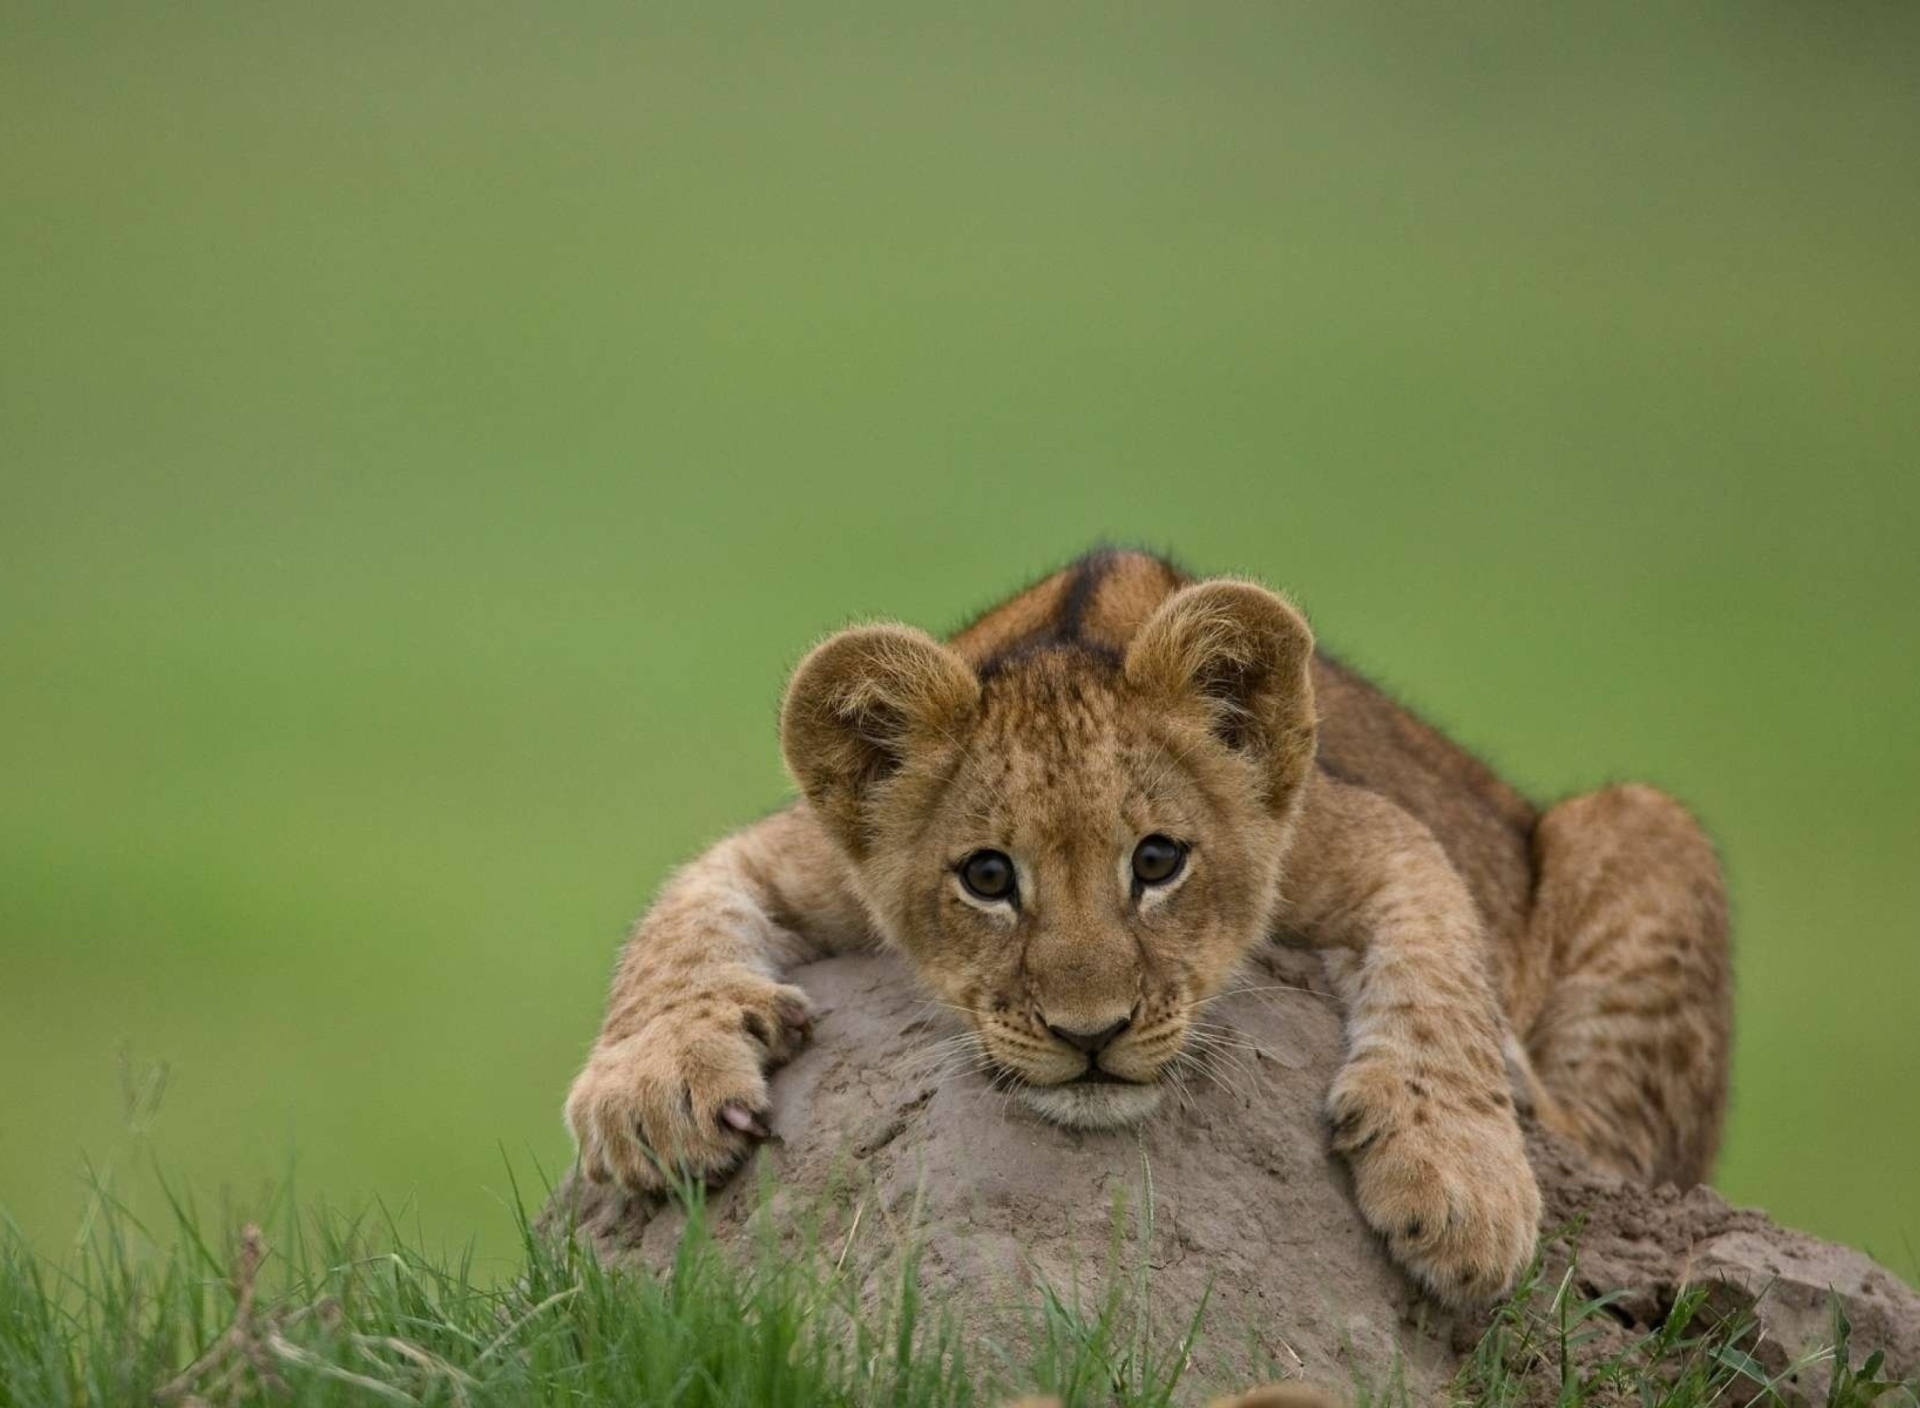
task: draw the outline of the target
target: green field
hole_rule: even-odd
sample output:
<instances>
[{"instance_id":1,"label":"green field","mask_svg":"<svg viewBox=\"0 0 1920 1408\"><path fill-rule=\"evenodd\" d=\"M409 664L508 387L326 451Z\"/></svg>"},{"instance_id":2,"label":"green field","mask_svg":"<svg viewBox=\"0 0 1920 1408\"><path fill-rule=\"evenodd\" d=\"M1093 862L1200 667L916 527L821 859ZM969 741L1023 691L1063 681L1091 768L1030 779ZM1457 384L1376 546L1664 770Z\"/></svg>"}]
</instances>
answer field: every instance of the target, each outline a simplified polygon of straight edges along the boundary
<instances>
[{"instance_id":1,"label":"green field","mask_svg":"<svg viewBox=\"0 0 1920 1408\"><path fill-rule=\"evenodd\" d=\"M1741 1030L1722 1189L1920 1276L1920 649L1920 174L1920 12L1893 6L1367 8L1266 4L840 8L384 5L0 8L0 1204L49 1250L77 1223L89 1158L150 1204L121 1106L119 1053L172 1068L152 1147L194 1189L249 1191L295 1162L303 1190L403 1205L431 1239L511 1253L504 1170L565 1162L559 1100L592 1032L621 926L673 862L785 795L771 724L784 672L812 637L856 615L888 614L940 628L1099 537L1139 541L1291 588L1331 643L1545 798L1622 776L1656 779L1696 805L1723 844L1737 901Z\"/></svg>"}]
</instances>

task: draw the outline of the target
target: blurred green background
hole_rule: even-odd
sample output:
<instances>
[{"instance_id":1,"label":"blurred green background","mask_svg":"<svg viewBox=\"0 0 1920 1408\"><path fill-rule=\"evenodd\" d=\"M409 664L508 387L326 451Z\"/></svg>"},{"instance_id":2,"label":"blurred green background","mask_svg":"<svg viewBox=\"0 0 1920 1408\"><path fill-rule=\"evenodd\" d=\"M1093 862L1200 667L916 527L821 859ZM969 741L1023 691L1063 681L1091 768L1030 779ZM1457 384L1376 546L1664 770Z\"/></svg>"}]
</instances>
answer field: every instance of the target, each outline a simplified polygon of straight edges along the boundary
<instances>
[{"instance_id":1,"label":"blurred green background","mask_svg":"<svg viewBox=\"0 0 1920 1408\"><path fill-rule=\"evenodd\" d=\"M1723 1190L1920 1275L1920 973L1916 615L1920 514L1920 18L1907 6L1316 7L1263 3L1190 6L748 7L428 5L5 6L0 39L0 1203L50 1250L73 1232L91 1158L144 1199L114 1068L120 1050L173 1068L152 1149L198 1193L257 1187L296 1160L305 1191L404 1204L435 1237L506 1253L505 1172L565 1163L560 1097L592 1033L621 929L671 864L784 796L772 721L784 672L812 637L856 615L891 614L940 629L1102 536L1170 548L1198 569L1252 572L1296 592L1329 642L1545 798L1620 777L1655 778L1698 806L1724 845L1737 901L1741 1030Z\"/></svg>"}]
</instances>

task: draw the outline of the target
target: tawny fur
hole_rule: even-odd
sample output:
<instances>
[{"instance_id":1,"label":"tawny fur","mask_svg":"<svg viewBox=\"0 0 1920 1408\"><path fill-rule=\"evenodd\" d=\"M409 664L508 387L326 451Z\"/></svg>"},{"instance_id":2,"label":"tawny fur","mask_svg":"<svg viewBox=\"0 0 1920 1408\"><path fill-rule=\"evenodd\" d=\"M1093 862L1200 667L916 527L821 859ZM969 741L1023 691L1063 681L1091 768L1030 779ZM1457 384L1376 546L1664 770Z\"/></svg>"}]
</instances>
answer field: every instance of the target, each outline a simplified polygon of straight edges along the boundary
<instances>
[{"instance_id":1,"label":"tawny fur","mask_svg":"<svg viewBox=\"0 0 1920 1408\"><path fill-rule=\"evenodd\" d=\"M971 1056L1052 1118L1096 1127L1146 1117L1169 1077L1215 1041L1203 1013L1261 941L1318 947L1347 1010L1348 1056L1328 1100L1333 1144L1350 1162L1358 1208L1408 1270L1446 1301L1478 1302L1508 1289L1534 1250L1540 1201L1523 1149L1515 1098L1609 1169L1644 1180L1699 1181L1710 1169L1725 1104L1731 1009L1725 897L1713 848L1685 809L1650 787L1619 786L1539 812L1482 764L1315 648L1307 623L1285 599L1248 581L1192 581L1155 556L1107 551L1049 576L942 643L904 625L863 626L832 637L801 661L782 709L782 744L802 800L726 840L672 878L627 940L600 1035L566 1105L586 1175L644 1191L733 1167L765 1131L766 1073L804 1040L811 1012L783 972L830 952L887 944L906 954L935 999L964 1014ZM981 848L1013 858L1019 901L985 902L959 881L961 862ZM1129 885L1133 847L1155 833L1187 845L1185 867L1164 886ZM1120 1034L1092 1055L1067 1037L1116 1027Z\"/></svg>"}]
</instances>

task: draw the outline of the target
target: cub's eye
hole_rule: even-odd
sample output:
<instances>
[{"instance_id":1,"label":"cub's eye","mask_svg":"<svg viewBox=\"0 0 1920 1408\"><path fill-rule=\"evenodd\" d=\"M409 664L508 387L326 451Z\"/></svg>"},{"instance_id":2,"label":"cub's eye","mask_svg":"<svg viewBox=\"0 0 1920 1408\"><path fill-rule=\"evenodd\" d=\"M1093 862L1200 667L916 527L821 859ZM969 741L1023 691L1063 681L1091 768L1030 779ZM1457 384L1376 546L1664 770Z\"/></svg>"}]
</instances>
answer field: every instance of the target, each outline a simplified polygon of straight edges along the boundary
<instances>
[{"instance_id":1,"label":"cub's eye","mask_svg":"<svg viewBox=\"0 0 1920 1408\"><path fill-rule=\"evenodd\" d=\"M958 869L964 886L976 897L991 901L1011 899L1015 890L1015 872L1010 857L996 850L980 850L967 857Z\"/></svg>"},{"instance_id":2,"label":"cub's eye","mask_svg":"<svg viewBox=\"0 0 1920 1408\"><path fill-rule=\"evenodd\" d=\"M1185 864L1187 847L1159 833L1145 837L1139 842L1133 854L1133 873L1139 883L1150 886L1165 884L1178 875Z\"/></svg>"}]
</instances>

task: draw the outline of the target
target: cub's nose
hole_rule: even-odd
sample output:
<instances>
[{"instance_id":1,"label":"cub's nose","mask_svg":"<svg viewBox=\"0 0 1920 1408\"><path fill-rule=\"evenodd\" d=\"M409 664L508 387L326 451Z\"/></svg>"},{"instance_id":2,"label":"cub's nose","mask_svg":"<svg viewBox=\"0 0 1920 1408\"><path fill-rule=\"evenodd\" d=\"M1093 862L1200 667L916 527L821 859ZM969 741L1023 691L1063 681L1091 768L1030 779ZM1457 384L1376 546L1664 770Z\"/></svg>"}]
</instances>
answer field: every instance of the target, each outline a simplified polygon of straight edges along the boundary
<instances>
[{"instance_id":1,"label":"cub's nose","mask_svg":"<svg viewBox=\"0 0 1920 1408\"><path fill-rule=\"evenodd\" d=\"M1046 1023L1046 1029L1057 1038L1090 1056L1096 1055L1131 1025L1132 1017L1128 1016L1100 1029L1092 1031L1075 1030L1051 1023Z\"/></svg>"}]
</instances>

